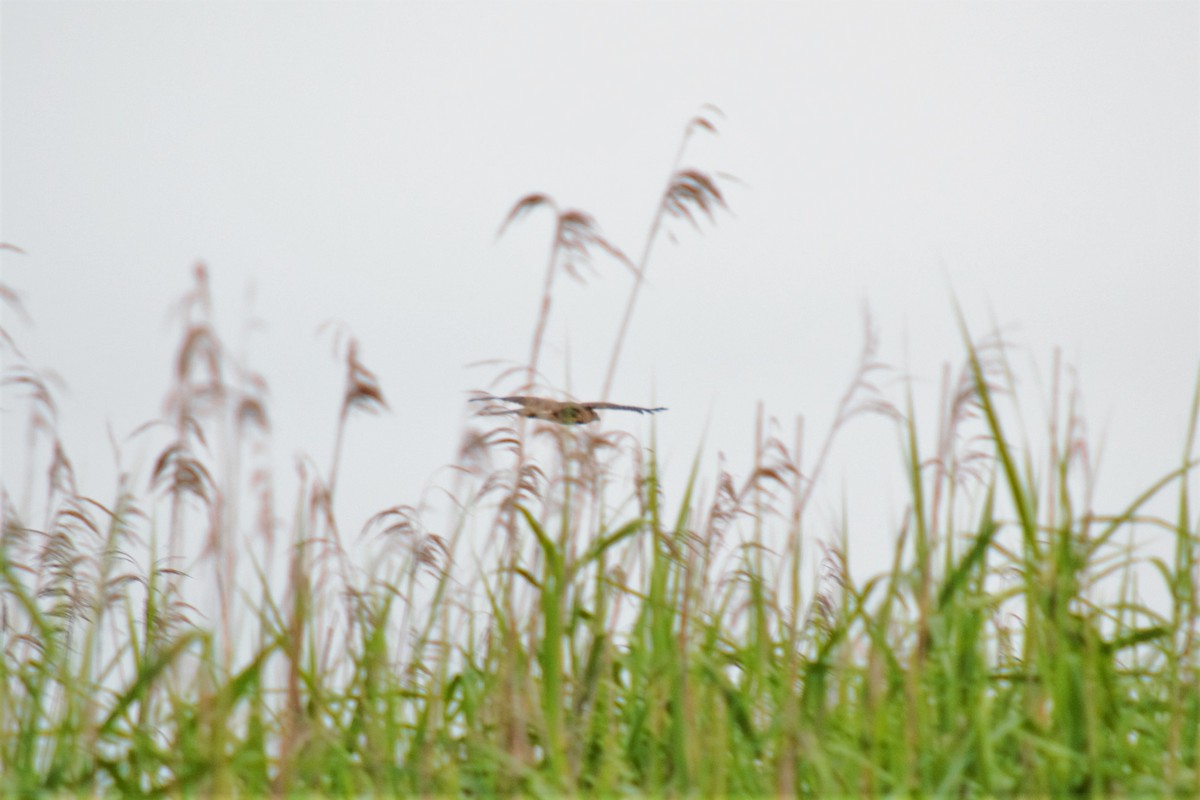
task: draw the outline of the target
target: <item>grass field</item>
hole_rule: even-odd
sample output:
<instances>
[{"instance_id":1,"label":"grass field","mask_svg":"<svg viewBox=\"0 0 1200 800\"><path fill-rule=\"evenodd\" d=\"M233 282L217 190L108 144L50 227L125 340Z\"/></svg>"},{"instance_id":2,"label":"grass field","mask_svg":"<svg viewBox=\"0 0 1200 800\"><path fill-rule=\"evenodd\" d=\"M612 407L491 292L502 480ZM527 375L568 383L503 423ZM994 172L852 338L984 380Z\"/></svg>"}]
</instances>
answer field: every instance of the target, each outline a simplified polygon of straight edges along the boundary
<instances>
[{"instance_id":1,"label":"grass field","mask_svg":"<svg viewBox=\"0 0 1200 800\"><path fill-rule=\"evenodd\" d=\"M1200 397L1180 398L1180 418L1190 422L1174 473L1146 476L1146 492L1131 498L1092 497L1090 453L1060 369L1051 376L1053 414L1040 442L1013 438L1015 391L1002 342L972 339L964 319L962 368L946 374L936 430L918 431L911 395L887 396L875 386L873 336L824 439L759 418L754 469L741 476L718 471L703 493L699 465L669 494L651 442L611 431L496 417L477 430L460 455L454 517L432 534L414 507L384 509L361 534L342 530L333 511L341 465L304 463L288 522L277 520L265 453L271 419L261 381L239 369L213 327L205 271L182 306L179 356L168 416L152 427L166 442L145 475L122 475L115 498L81 497L55 429L54 393L5 335L8 390L29 410L28 474L5 477L0 576L0 793L159 795L630 795L1200 796L1200 529L1189 489ZM808 506L838 432L865 413L890 419L898 436L879 443L879 458L907 463L908 507L891 538L891 569L862 581L851 576L843 531L821 528ZM635 277L624 319L633 315L651 247L632 260L599 235L588 216L532 194L518 203L508 221L547 206L559 219L527 365L511 378L535 386L556 274L598 254L627 261ZM716 178L677 164L649 236L668 215L706 224L725 204ZM341 347L347 378L335 436L388 403L349 340ZM1137 545L1142 530L1170 539L1171 557L1152 556ZM21 500L16 486L35 474L39 495ZM186 567L168 558L187 543L198 550ZM1167 519L1146 512L1165 498L1175 510ZM607 367L611 386L627 325ZM687 136L714 126L708 116L692 121Z\"/></svg>"}]
</instances>

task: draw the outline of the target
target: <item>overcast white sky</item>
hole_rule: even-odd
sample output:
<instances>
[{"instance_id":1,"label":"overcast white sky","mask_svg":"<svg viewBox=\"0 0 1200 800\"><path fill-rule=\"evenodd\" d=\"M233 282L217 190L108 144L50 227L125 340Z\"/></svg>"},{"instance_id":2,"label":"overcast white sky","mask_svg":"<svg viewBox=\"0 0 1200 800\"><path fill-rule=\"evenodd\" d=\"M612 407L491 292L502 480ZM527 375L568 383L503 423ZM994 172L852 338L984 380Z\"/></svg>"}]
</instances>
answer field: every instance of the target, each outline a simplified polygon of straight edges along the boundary
<instances>
[{"instance_id":1,"label":"overcast white sky","mask_svg":"<svg viewBox=\"0 0 1200 800\"><path fill-rule=\"evenodd\" d=\"M176 342L167 316L201 258L210 266L221 327L234 343L251 311L266 327L246 340L250 363L270 380L276 447L285 464L297 448L327 460L343 375L315 329L330 318L348 323L395 412L352 426L340 502L351 530L382 507L416 500L454 454L468 413L467 390L486 387L498 369L467 367L483 359L526 359L551 231L549 215L533 214L496 242L498 224L518 197L535 190L592 213L614 243L639 254L685 123L706 102L725 111L719 137L696 137L685 161L741 179L724 184L732 211L699 236L682 224L655 250L612 400L671 407L659 420L660 453L680 480L703 441L710 469L722 450L738 469L748 464L756 403L786 421L802 413L815 432L826 426L860 349L860 303L870 303L883 341L883 356L920 378L918 402L933 410L941 364L963 358L948 290L951 283L978 334L996 319L1045 374L1056 345L1079 370L1093 432L1106 434L1103 474L1117 507L1177 464L1200 347L1197 4L1193 2L1039 3L2 3L2 236L29 255L2 254L3 281L20 292L36 326L4 320L32 361L65 377L62 428L85 489L106 498L113 481L106 423L122 436L161 412ZM584 399L598 394L630 278L602 262L586 286L560 281L542 364L552 379ZM872 456L850 458L834 482L874 481L875 459L900 464L887 426L866 424L863 441L878 440ZM3 416L5 482L20 468L21 419ZM611 414L604 424L648 432L646 419Z\"/></svg>"}]
</instances>

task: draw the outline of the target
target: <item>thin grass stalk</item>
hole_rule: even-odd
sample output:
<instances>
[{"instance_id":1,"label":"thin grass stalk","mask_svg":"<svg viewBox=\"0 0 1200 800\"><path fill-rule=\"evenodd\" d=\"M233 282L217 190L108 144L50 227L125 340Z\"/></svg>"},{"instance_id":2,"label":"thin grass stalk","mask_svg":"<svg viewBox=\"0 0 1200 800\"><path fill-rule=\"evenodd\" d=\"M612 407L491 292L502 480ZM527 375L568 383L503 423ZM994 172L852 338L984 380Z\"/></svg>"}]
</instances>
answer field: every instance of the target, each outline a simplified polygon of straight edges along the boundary
<instances>
[{"instance_id":1,"label":"thin grass stalk","mask_svg":"<svg viewBox=\"0 0 1200 800\"><path fill-rule=\"evenodd\" d=\"M616 370L638 297L644 282L650 256L666 217L670 212L669 199L691 137L699 129L715 132L715 126L703 115L693 118L686 126L670 170L669 175L644 243L641 255L636 263L635 278L617 332L617 336L612 349L601 394L601 400L609 401ZM704 110L721 113L715 106L707 105Z\"/></svg>"},{"instance_id":2,"label":"thin grass stalk","mask_svg":"<svg viewBox=\"0 0 1200 800\"><path fill-rule=\"evenodd\" d=\"M521 392L535 393L539 359L552 304L552 292L555 274L560 255L563 232L563 217L555 209L555 230L546 268L541 302L533 336L525 384Z\"/></svg>"},{"instance_id":3,"label":"thin grass stalk","mask_svg":"<svg viewBox=\"0 0 1200 800\"><path fill-rule=\"evenodd\" d=\"M1021 561L1024 579L1025 631L1022 639L1023 663L1044 672L1052 661L1044 646L1050 641L1043 619L1043 598L1039 578L1041 556L1033 512L1014 458L1001 428L998 416L977 350L971 338L960 308L955 305L959 326L965 343L977 400L984 414L987 427L992 437L997 459L1005 477L1010 496L1017 513L1022 537ZM1042 687L1050 676L1042 675L1039 681L1028 686L1025 695L1025 712L1036 727L1044 729L1048 725L1046 692ZM1034 781L1030 791L1045 792L1059 782L1043 770L1044 760L1038 757L1031 741L1026 739L1023 750L1023 758Z\"/></svg>"},{"instance_id":4,"label":"thin grass stalk","mask_svg":"<svg viewBox=\"0 0 1200 800\"><path fill-rule=\"evenodd\" d=\"M610 400L612 386L625 337L630 326L637 299L644 281L649 258L667 212L666 196L675 175L680 166L693 126L689 123L682 138L670 171L668 181L644 242L642 252L636 264L635 279L619 324L616 339L614 343L601 392L601 401Z\"/></svg>"},{"instance_id":5,"label":"thin grass stalk","mask_svg":"<svg viewBox=\"0 0 1200 800\"><path fill-rule=\"evenodd\" d=\"M1174 572L1171 582L1171 627L1182 639L1179 648L1168 648L1166 665L1170 686L1171 704L1167 742L1167 783L1176 791L1200 793L1200 736L1193 734L1194 745L1189 759L1185 754L1184 733L1189 715L1196 723L1195 714L1189 714L1188 701L1190 696L1193 712L1196 707L1195 697L1200 693L1200 604L1197 588L1200 583L1200 535L1193 533L1189 494L1191 471L1197 462L1193 458L1200 413L1200 373L1198 373L1185 435L1175 535ZM1191 782L1187 781L1181 760L1185 763L1190 760Z\"/></svg>"},{"instance_id":6,"label":"thin grass stalk","mask_svg":"<svg viewBox=\"0 0 1200 800\"><path fill-rule=\"evenodd\" d=\"M541 582L538 588L539 602L538 610L542 627L537 648L537 658L540 668L542 725L544 760L553 785L560 787L566 786L566 753L562 712L565 704L562 654L563 650L562 612L566 598L565 575L562 553L531 512L522 505L519 510L537 541L543 556L543 569Z\"/></svg>"}]
</instances>

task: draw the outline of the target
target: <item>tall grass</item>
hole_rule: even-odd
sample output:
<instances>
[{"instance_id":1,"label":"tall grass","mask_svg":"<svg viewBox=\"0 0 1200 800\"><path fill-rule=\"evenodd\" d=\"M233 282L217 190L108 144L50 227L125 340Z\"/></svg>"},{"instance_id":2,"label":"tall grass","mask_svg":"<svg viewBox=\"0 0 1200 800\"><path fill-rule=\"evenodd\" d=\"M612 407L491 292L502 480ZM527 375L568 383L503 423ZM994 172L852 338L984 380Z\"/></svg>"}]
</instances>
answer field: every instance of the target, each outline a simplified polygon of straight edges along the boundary
<instances>
[{"instance_id":1,"label":"tall grass","mask_svg":"<svg viewBox=\"0 0 1200 800\"><path fill-rule=\"evenodd\" d=\"M868 324L862 354L830 430L812 444L800 418L791 434L759 409L750 473L703 478L698 456L677 497L668 495L654 448L627 434L489 417L469 430L460 458L453 510L434 535L414 507L384 509L355 537L341 530L333 510L345 429L388 405L352 338L337 340L347 377L328 466L302 461L291 520L279 522L270 467L270 420L264 382L233 359L215 328L204 269L180 309L181 341L166 418L138 432L161 446L147 475L122 474L108 501L81 496L57 430L54 391L4 333L8 395L23 398L29 442L24 474L5 475L0 576L0 791L22 797L46 792L251 795L478 794L995 795L1200 795L1200 538L1187 480L1194 465L1200 390L1180 412L1189 425L1176 471L1147 478L1147 491L1132 499L1093 498L1090 455L1075 400L1055 364L1044 447L1015 440L1016 392L1003 341L974 338L962 318L963 366L945 372L935 430L919 431L912 392L891 396L879 386L876 335ZM900 444L880 443L880 458L902 458L910 495L887 571L860 581L851 574L846 533L814 522L810 501L840 432L865 413L890 420ZM683 164L681 148L638 262L630 260L583 211L562 211L544 194L521 199L505 224L542 205L558 218L528 362L497 379L525 392L552 391L538 365L557 273L594 257L616 259L632 272L632 287L605 380L607 394L655 240L671 219L696 221L726 204L716 178ZM1130 542L1147 527L1172 537L1171 557L1153 557ZM1178 497L1174 520L1147 516L1147 504L1168 492ZM1140 588L1149 580L1163 588L1166 607L1148 606ZM716 131L711 110L686 129Z\"/></svg>"}]
</instances>

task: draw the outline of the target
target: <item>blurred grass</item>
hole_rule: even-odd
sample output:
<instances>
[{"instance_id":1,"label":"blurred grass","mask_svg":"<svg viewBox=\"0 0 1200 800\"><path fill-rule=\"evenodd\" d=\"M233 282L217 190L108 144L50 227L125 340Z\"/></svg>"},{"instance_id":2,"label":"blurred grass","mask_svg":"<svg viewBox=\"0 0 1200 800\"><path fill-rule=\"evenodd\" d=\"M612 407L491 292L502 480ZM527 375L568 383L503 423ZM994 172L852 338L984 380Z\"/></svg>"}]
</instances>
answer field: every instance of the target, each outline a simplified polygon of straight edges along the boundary
<instances>
[{"instance_id":1,"label":"blurred grass","mask_svg":"<svg viewBox=\"0 0 1200 800\"><path fill-rule=\"evenodd\" d=\"M892 398L878 386L877 341L868 322L860 361L826 435L812 447L800 418L789 442L760 408L749 474L703 476L699 453L678 495L668 495L654 447L627 433L493 417L468 428L437 534L426 525L430 510L402 504L378 512L357 536L347 536L334 512L345 429L388 405L354 340L333 332L347 375L327 469L300 458L293 511L285 521L276 506L266 383L231 357L213 324L207 272L200 267L179 311L181 341L165 416L135 433L159 454L146 476L118 468L116 497L105 503L81 494L57 431L54 393L2 329L6 390L28 410L24 474L4 476L0 582L0 794L23 797L70 793L133 796L608 795L1200 796L1200 532L1191 496L1200 390L1191 399L1178 470L1147 478L1137 498L1094 498L1094 469L1076 398L1053 367L1050 418L1040 442L1015 441L1021 404L1002 340L973 338L960 314L964 356L958 375L946 369L933 430L921 430L911 388ZM505 224L542 205L558 216L529 361L500 375L525 379L521 392L549 392L538 366L557 272L606 256L633 270L633 285L604 382L606 400L655 239L672 219L696 225L727 205L710 174L682 166L682 145L638 263L605 239L590 216L535 193L516 203ZM890 569L862 580L850 570L851 532L814 523L809 504L839 433L864 413L890 421L899 444L880 441L875 458L904 464L909 500L896 531L852 533L891 552ZM1144 547L1146 529L1171 538L1169 558ZM1178 494L1174 520L1149 514L1168 493ZM684 132L716 132L712 108Z\"/></svg>"},{"instance_id":2,"label":"blurred grass","mask_svg":"<svg viewBox=\"0 0 1200 800\"><path fill-rule=\"evenodd\" d=\"M701 500L699 458L680 497L665 497L653 449L609 434L550 427L499 429L486 448L515 464L517 439L525 438L523 490L510 495L511 470L476 462L455 525L516 538L482 553L424 531L413 509L389 509L371 523L403 546L359 568L331 516L334 475L308 478L282 558L287 580L273 584L270 564L258 565L257 589L218 583L240 637L189 614L189 577L158 565L155 506L168 506L167 523L211 537L206 559L219 563L265 534L255 521L227 514L246 475L226 474L194 444L222 439L215 422L244 413L245 397L226 386L217 405L190 408L154 473L159 490L138 494L129 479L111 506L77 495L57 441L52 446L44 520L34 524L5 496L0 566L0 790L16 797L52 792L123 794L587 794L874 795L1197 795L1200 791L1200 658L1197 647L1197 531L1189 491L1200 394L1192 399L1179 468L1109 514L1093 510L1078 474L1086 452L1068 402L1050 426L1052 461L1040 470L1004 433L1011 392L1002 347L974 345L963 323L966 360L958 384L948 384L932 452L923 445L910 393L903 411L884 403L866 378L874 364L868 347L838 425L866 407L894 421L911 496L888 571L856 583L838 532L811 529L804 510L816 474L760 419L756 463L750 476L718 475L711 500ZM370 374L348 347L346 400L336 437L358 405L383 406ZM1137 525L1157 525L1174 538L1173 557L1144 558L1122 540ZM1176 520L1147 519L1140 510L1163 492L1178 492ZM1169 607L1146 606L1137 587L1148 579L1162 583ZM176 397L211 387L213 360L198 385L183 368ZM822 562L803 569L804 537L825 543ZM32 392L33 408L53 398Z\"/></svg>"}]
</instances>

